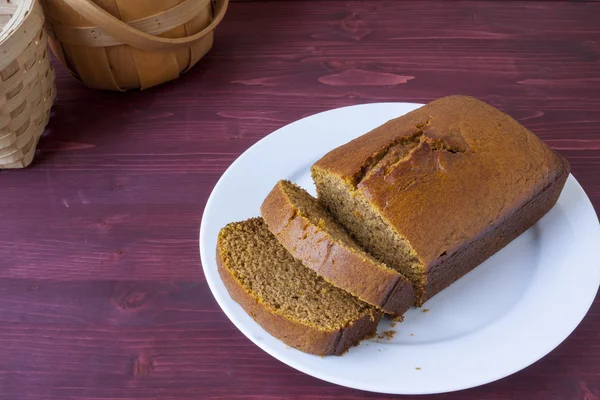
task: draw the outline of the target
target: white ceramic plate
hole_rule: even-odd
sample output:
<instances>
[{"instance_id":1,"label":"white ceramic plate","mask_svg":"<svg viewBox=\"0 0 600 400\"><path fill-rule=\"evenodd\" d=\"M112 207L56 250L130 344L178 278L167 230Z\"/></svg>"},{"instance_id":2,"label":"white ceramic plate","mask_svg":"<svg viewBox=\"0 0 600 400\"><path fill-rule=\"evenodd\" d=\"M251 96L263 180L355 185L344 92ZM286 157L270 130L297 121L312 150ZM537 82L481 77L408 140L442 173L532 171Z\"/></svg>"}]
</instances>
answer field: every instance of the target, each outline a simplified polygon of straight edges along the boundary
<instances>
[{"instance_id":1,"label":"white ceramic plate","mask_svg":"<svg viewBox=\"0 0 600 400\"><path fill-rule=\"evenodd\" d=\"M313 163L330 150L393 118L418 108L418 104L396 103L378 103L340 108L308 117L281 128L256 144L237 159L217 183L206 205L200 233L201 259L207 281L221 308L242 333L262 349L281 361L307 374L336 384L369 391L397 394L421 394L453 391L477 386L502 378L526 367L549 353L573 331L585 315L595 297L600 281L600 270L596 252L600 243L600 226L592 205L577 181L570 175L557 205L533 227L487 261L426 303L422 309L412 309L405 316L405 321L392 328L388 319L380 322L379 331L396 330L393 339L366 340L341 357L317 357L290 348L267 333L232 300L218 276L215 256L216 238L221 227L230 222L258 216L261 202L279 179L289 179L315 193L309 170Z\"/></svg>"}]
</instances>

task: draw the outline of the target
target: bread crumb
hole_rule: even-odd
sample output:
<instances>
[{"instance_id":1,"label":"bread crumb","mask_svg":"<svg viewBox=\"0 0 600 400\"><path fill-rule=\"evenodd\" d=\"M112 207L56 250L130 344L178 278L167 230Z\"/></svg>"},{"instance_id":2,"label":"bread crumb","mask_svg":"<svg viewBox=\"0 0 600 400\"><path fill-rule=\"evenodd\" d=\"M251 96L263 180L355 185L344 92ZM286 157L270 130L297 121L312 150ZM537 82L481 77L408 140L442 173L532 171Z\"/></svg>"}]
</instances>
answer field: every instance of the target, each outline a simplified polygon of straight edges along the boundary
<instances>
[{"instance_id":1,"label":"bread crumb","mask_svg":"<svg viewBox=\"0 0 600 400\"><path fill-rule=\"evenodd\" d=\"M397 315L396 317L395 315L393 319L394 323L400 322L403 322L404 318L403 315Z\"/></svg>"},{"instance_id":2,"label":"bread crumb","mask_svg":"<svg viewBox=\"0 0 600 400\"><path fill-rule=\"evenodd\" d=\"M286 344L285 349L288 350L289 348L288 344L287 346Z\"/></svg>"},{"instance_id":3,"label":"bread crumb","mask_svg":"<svg viewBox=\"0 0 600 400\"><path fill-rule=\"evenodd\" d=\"M414 336L414 333L411 333L410 336Z\"/></svg>"},{"instance_id":4,"label":"bread crumb","mask_svg":"<svg viewBox=\"0 0 600 400\"><path fill-rule=\"evenodd\" d=\"M417 370L421 370L421 368L419 367L414 368Z\"/></svg>"},{"instance_id":5,"label":"bread crumb","mask_svg":"<svg viewBox=\"0 0 600 400\"><path fill-rule=\"evenodd\" d=\"M380 339L387 339L388 341L392 339L395 336L396 332L395 330L390 330L388 331L384 331L381 336L380 334L378 337Z\"/></svg>"},{"instance_id":6,"label":"bread crumb","mask_svg":"<svg viewBox=\"0 0 600 400\"><path fill-rule=\"evenodd\" d=\"M426 308L421 311L425 313L430 311L430 309L426 309Z\"/></svg>"},{"instance_id":7,"label":"bread crumb","mask_svg":"<svg viewBox=\"0 0 600 400\"><path fill-rule=\"evenodd\" d=\"M395 321L391 323L391 327L394 328L396 326L397 322L395 322Z\"/></svg>"},{"instance_id":8,"label":"bread crumb","mask_svg":"<svg viewBox=\"0 0 600 400\"><path fill-rule=\"evenodd\" d=\"M378 352L381 352L380 348L379 350L378 348Z\"/></svg>"}]
</instances>

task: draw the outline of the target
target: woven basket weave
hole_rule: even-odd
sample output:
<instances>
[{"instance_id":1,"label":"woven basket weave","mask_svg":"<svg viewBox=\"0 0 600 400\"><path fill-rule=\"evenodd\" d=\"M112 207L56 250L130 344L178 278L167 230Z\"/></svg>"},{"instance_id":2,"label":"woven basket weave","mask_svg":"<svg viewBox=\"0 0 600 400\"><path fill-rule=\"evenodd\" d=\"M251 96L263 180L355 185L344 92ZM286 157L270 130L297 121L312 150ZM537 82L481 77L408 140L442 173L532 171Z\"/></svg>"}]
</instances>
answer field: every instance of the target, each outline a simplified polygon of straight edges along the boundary
<instances>
[{"instance_id":1,"label":"woven basket weave","mask_svg":"<svg viewBox=\"0 0 600 400\"><path fill-rule=\"evenodd\" d=\"M196 64L212 47L214 30L225 14L229 0L218 0L215 5L209 0L43 0L48 26L52 51L78 80L93 88L120 91L136 88L145 89L176 78Z\"/></svg>"},{"instance_id":2,"label":"woven basket weave","mask_svg":"<svg viewBox=\"0 0 600 400\"><path fill-rule=\"evenodd\" d=\"M44 17L41 7L36 0L0 0L0 165L0 169L11 168L23 168L30 164L33 159L37 143L49 119L50 109L55 96L54 73L51 66L47 49L47 37L43 29Z\"/></svg>"}]
</instances>

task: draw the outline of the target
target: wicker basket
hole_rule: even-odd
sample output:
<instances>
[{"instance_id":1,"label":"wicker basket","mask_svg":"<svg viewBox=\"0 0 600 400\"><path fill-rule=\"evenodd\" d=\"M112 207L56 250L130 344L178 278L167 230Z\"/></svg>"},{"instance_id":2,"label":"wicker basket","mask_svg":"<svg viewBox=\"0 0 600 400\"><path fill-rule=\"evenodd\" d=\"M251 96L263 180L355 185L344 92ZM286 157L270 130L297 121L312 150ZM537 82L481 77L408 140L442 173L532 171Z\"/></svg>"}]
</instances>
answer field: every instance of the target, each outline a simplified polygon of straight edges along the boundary
<instances>
[{"instance_id":1,"label":"wicker basket","mask_svg":"<svg viewBox=\"0 0 600 400\"><path fill-rule=\"evenodd\" d=\"M42 9L37 0L0 0L0 169L11 168L23 168L30 164L33 159L37 143L48 121L51 107L55 95L54 76L47 49L47 37L43 30L44 20Z\"/></svg>"},{"instance_id":2,"label":"wicker basket","mask_svg":"<svg viewBox=\"0 0 600 400\"><path fill-rule=\"evenodd\" d=\"M134 88L145 89L176 78L196 64L211 48L213 41L213 31L225 14L229 0L219 0L215 5L209 0L43 0L47 17L50 46L55 54L77 79L92 88L120 91Z\"/></svg>"}]
</instances>

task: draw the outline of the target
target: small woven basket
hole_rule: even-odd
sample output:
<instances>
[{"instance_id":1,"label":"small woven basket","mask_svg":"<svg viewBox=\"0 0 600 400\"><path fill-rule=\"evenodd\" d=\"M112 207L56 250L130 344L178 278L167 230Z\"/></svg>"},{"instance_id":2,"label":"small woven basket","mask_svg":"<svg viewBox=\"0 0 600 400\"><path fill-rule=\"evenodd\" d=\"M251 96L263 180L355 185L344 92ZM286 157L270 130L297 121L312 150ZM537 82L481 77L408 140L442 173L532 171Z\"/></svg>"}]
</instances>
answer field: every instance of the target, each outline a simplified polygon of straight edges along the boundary
<instances>
[{"instance_id":1,"label":"small woven basket","mask_svg":"<svg viewBox=\"0 0 600 400\"><path fill-rule=\"evenodd\" d=\"M44 0L51 49L76 78L91 88L119 91L130 89L145 89L176 78L196 64L212 47L214 30L225 14L229 0L219 0L214 4L209 0Z\"/></svg>"},{"instance_id":2,"label":"small woven basket","mask_svg":"<svg viewBox=\"0 0 600 400\"><path fill-rule=\"evenodd\" d=\"M55 96L54 73L51 66L47 49L47 37L43 29L44 23L43 11L37 0L0 0L0 169L26 167L33 159L37 143L49 119L50 109Z\"/></svg>"}]
</instances>

